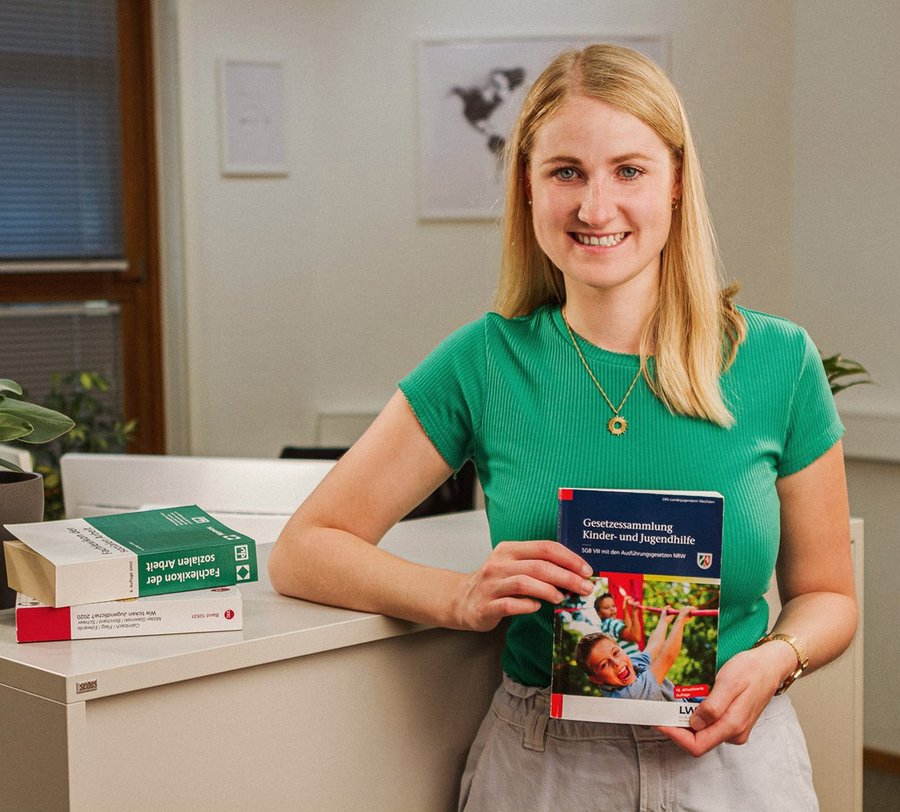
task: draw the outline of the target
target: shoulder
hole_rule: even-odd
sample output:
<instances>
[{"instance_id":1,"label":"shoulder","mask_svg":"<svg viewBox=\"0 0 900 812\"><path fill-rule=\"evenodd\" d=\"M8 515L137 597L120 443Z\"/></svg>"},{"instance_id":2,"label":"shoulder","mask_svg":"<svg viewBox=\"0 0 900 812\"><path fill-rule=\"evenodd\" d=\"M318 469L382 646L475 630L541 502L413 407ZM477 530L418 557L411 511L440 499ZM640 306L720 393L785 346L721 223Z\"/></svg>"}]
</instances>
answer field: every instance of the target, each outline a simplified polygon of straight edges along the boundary
<instances>
[{"instance_id":1,"label":"shoulder","mask_svg":"<svg viewBox=\"0 0 900 812\"><path fill-rule=\"evenodd\" d=\"M486 335L497 338L501 338L508 341L525 342L533 340L541 335L552 326L552 308L548 305L542 305L526 315L509 318L495 312L487 312L480 321L484 324Z\"/></svg>"},{"instance_id":2,"label":"shoulder","mask_svg":"<svg viewBox=\"0 0 900 812\"><path fill-rule=\"evenodd\" d=\"M453 331L441 344L448 344L482 342L491 343L498 342L518 342L527 341L544 330L550 323L550 316L547 307L540 307L528 315L511 318L505 317L498 313L491 311L485 313L479 318L465 324Z\"/></svg>"},{"instance_id":3,"label":"shoulder","mask_svg":"<svg viewBox=\"0 0 900 812\"><path fill-rule=\"evenodd\" d=\"M650 666L650 658L645 651L640 651L640 652L631 656L632 663L637 673L639 674L645 671Z\"/></svg>"},{"instance_id":4,"label":"shoulder","mask_svg":"<svg viewBox=\"0 0 900 812\"><path fill-rule=\"evenodd\" d=\"M490 365L497 364L506 369L509 362L530 363L525 359L536 359L542 357L542 350L554 329L551 309L544 305L527 315L509 318L495 312L487 312L479 318L460 327L447 337L437 348L436 355L465 356L471 358L477 353Z\"/></svg>"},{"instance_id":5,"label":"shoulder","mask_svg":"<svg viewBox=\"0 0 900 812\"><path fill-rule=\"evenodd\" d=\"M747 328L747 338L756 342L770 342L805 343L807 336L806 330L799 325L786 318L739 306L738 311L743 315Z\"/></svg>"},{"instance_id":6,"label":"shoulder","mask_svg":"<svg viewBox=\"0 0 900 812\"><path fill-rule=\"evenodd\" d=\"M801 326L786 318L746 308L740 306L739 311L744 318L746 326L746 338L738 349L737 358L746 362L753 361L763 364L770 370L776 370L780 366L795 370L804 365L809 358L818 356L818 351L807 331Z\"/></svg>"}]
</instances>

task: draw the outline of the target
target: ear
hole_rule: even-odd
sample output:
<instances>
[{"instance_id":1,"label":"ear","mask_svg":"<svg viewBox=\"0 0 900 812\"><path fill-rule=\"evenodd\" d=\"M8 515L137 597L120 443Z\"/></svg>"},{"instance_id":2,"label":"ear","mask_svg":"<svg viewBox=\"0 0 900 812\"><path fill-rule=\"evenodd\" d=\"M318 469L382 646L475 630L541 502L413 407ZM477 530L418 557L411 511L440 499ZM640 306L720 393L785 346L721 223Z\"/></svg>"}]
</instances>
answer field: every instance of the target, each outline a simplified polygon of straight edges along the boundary
<instances>
[{"instance_id":1,"label":"ear","mask_svg":"<svg viewBox=\"0 0 900 812\"><path fill-rule=\"evenodd\" d=\"M671 197L673 201L681 201L682 193L683 192L681 167L676 169L671 192Z\"/></svg>"},{"instance_id":2,"label":"ear","mask_svg":"<svg viewBox=\"0 0 900 812\"><path fill-rule=\"evenodd\" d=\"M526 169L524 178L525 192L528 203L531 204L532 200L532 188L531 184L530 173L528 169Z\"/></svg>"}]
</instances>

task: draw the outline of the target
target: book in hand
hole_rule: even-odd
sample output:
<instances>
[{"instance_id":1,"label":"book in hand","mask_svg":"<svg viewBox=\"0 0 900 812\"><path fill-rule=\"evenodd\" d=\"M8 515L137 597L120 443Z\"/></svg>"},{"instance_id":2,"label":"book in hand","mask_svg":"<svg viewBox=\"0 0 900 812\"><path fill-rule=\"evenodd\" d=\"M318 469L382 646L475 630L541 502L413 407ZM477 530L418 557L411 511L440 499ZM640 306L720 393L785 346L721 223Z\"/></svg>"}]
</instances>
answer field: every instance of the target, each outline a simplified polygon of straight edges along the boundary
<instances>
[{"instance_id":1,"label":"book in hand","mask_svg":"<svg viewBox=\"0 0 900 812\"><path fill-rule=\"evenodd\" d=\"M123 513L89 518L6 525L7 529L18 540L4 542L8 583L11 588L49 606L59 607L233 585L258 580L255 540L230 529L196 505Z\"/></svg>"},{"instance_id":2,"label":"book in hand","mask_svg":"<svg viewBox=\"0 0 900 812\"><path fill-rule=\"evenodd\" d=\"M239 588L232 586L63 607L52 607L19 593L15 608L17 641L21 643L62 640L240 630L243 626L242 600Z\"/></svg>"},{"instance_id":3,"label":"book in hand","mask_svg":"<svg viewBox=\"0 0 900 812\"><path fill-rule=\"evenodd\" d=\"M716 667L724 498L713 492L619 490L560 488L558 540L586 560L593 569L594 590L589 596L571 595L555 609L551 702L552 718L687 727L698 703L709 694L715 679Z\"/></svg>"}]
</instances>

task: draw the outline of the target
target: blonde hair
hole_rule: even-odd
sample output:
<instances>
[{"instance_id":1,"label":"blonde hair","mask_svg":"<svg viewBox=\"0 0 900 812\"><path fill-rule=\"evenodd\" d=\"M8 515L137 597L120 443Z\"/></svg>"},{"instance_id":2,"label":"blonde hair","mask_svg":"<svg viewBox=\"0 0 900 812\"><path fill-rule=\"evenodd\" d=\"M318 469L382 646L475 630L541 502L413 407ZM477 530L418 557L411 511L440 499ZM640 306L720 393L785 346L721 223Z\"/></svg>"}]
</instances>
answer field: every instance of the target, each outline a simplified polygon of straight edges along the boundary
<instances>
[{"instance_id":1,"label":"blonde hair","mask_svg":"<svg viewBox=\"0 0 900 812\"><path fill-rule=\"evenodd\" d=\"M609 45L592 45L582 50L562 52L538 77L527 96L507 147L507 184L501 267L495 309L507 318L523 315L546 303L565 305L564 277L541 249L535 236L527 197L526 182L529 160L538 131L571 96L596 98L632 115L652 129L668 147L681 187L681 195L662 254L657 305L644 326L639 347L644 377L654 392L672 412L706 419L726 427L734 423L720 389L720 373L730 365L745 334L745 322L733 305L736 284L720 292L716 243L703 188L701 172L683 104L671 81L653 61L630 49ZM646 359L652 354L656 358L652 376Z\"/></svg>"}]
</instances>

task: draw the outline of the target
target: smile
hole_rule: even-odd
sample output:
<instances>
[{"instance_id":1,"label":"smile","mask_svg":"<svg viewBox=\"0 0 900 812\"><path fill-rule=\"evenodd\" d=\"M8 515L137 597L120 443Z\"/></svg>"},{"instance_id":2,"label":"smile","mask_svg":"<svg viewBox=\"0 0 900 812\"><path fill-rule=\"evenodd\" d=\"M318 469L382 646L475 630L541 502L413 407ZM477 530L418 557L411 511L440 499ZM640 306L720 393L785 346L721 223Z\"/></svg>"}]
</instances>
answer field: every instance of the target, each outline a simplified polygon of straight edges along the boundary
<instances>
[{"instance_id":1,"label":"smile","mask_svg":"<svg viewBox=\"0 0 900 812\"><path fill-rule=\"evenodd\" d=\"M576 241L585 246L595 246L612 247L621 243L626 237L628 233L624 232L600 236L595 236L574 232L573 235Z\"/></svg>"}]
</instances>

